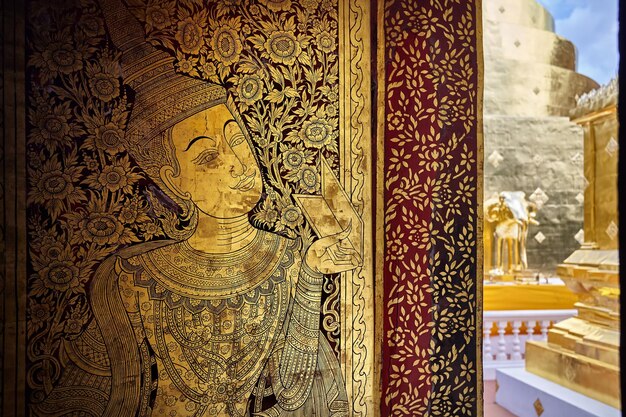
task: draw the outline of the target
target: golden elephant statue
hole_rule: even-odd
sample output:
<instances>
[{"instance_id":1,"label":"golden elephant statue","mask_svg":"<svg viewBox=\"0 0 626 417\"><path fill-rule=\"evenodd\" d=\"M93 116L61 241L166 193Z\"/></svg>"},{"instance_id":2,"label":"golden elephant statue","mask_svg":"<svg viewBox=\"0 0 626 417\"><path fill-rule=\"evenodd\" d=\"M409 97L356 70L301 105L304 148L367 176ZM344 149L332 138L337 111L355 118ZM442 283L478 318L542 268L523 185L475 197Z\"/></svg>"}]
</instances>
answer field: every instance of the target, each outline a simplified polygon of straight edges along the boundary
<instances>
[{"instance_id":1,"label":"golden elephant statue","mask_svg":"<svg viewBox=\"0 0 626 417\"><path fill-rule=\"evenodd\" d=\"M484 269L490 275L503 275L522 271L528 268L526 245L529 224L539 225L535 219L538 207L525 199L525 193L520 191L505 191L485 201L484 210L484 227L483 231L484 245ZM506 246L506 269L504 266L505 248ZM495 250L495 264L493 261L494 255Z\"/></svg>"}]
</instances>

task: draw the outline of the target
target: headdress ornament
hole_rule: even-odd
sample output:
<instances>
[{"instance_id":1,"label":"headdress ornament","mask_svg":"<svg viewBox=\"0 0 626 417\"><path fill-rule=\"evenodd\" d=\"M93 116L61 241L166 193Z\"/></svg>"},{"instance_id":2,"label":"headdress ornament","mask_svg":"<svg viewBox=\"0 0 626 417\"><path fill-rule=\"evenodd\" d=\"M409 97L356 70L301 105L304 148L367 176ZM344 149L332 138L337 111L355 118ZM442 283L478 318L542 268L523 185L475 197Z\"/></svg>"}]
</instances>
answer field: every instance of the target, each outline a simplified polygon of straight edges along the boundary
<instances>
[{"instance_id":1,"label":"headdress ornament","mask_svg":"<svg viewBox=\"0 0 626 417\"><path fill-rule=\"evenodd\" d=\"M122 52L121 67L124 80L135 92L135 98L126 131L125 140L130 147L145 147L147 143L175 124L195 114L226 101L226 90L221 86L180 74L174 71L174 58L167 53L152 46L145 38L145 34L141 24L119 0L99 0L112 43Z\"/></svg>"}]
</instances>

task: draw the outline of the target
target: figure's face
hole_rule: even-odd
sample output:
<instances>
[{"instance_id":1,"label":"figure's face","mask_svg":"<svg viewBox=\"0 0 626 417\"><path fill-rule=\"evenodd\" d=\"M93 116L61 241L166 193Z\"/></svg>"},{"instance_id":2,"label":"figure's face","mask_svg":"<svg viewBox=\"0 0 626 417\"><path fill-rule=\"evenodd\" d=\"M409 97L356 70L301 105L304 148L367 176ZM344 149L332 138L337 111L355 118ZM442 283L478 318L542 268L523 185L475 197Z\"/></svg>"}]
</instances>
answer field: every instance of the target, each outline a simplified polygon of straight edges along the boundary
<instances>
[{"instance_id":1,"label":"figure's face","mask_svg":"<svg viewBox=\"0 0 626 417\"><path fill-rule=\"evenodd\" d=\"M189 195L200 211L208 215L219 218L231 218L248 213L260 199L262 191L262 182L259 168L251 148L242 131L241 127L234 119L232 114L225 104L220 104L196 114L175 125L172 129L172 139L180 171L177 176L171 178L171 183L181 192Z\"/></svg>"}]
</instances>

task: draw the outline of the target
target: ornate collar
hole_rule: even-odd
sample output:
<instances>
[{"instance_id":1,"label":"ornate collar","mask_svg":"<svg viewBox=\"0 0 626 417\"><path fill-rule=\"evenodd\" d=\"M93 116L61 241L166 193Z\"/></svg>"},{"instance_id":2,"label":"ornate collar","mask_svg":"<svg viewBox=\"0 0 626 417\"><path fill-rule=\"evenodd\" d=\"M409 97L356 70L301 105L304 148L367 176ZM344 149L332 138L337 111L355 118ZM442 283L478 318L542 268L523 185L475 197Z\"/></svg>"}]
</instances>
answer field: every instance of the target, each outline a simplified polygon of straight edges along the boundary
<instances>
[{"instance_id":1,"label":"ornate collar","mask_svg":"<svg viewBox=\"0 0 626 417\"><path fill-rule=\"evenodd\" d=\"M127 272L135 274L135 285L151 288L155 295L167 292L175 299L182 297L198 300L218 300L242 295L261 284L276 272L279 266L290 266L293 262L293 253L286 254L288 243L286 239L271 233L260 231L254 240L246 246L236 251L225 254L209 254L194 249L185 241L179 242L153 250L129 259L123 268Z\"/></svg>"}]
</instances>

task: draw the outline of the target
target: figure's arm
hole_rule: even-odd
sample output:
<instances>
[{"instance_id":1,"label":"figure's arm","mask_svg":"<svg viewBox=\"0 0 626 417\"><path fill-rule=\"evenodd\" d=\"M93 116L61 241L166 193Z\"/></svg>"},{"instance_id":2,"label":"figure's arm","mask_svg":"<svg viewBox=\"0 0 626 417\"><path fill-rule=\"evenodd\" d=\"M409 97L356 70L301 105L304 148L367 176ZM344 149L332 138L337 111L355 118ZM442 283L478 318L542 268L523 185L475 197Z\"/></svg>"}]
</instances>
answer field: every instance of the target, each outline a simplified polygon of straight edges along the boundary
<instances>
[{"instance_id":1,"label":"figure's arm","mask_svg":"<svg viewBox=\"0 0 626 417\"><path fill-rule=\"evenodd\" d=\"M292 310L287 326L285 344L280 360L278 372L279 380L272 383L277 401L281 408L288 410L295 410L302 406L309 396L317 365L319 337L319 325L323 278L323 274L333 274L353 270L361 264L361 259L350 243L345 241L350 231L349 227L340 233L317 240L307 249L305 258L301 268L296 288Z\"/></svg>"},{"instance_id":2,"label":"figure's arm","mask_svg":"<svg viewBox=\"0 0 626 417\"><path fill-rule=\"evenodd\" d=\"M313 270L303 262L296 288L292 310L287 327L286 338L279 364L278 379L273 380L272 385L279 405L286 410L295 410L302 406L308 397L317 363L320 306L321 302L323 275Z\"/></svg>"},{"instance_id":3,"label":"figure's arm","mask_svg":"<svg viewBox=\"0 0 626 417\"><path fill-rule=\"evenodd\" d=\"M140 403L141 374L140 369L140 357L134 331L121 298L115 269L117 257L113 256L102 263L96 272L90 290L90 299L94 315L102 334L108 353L111 365L112 388L108 404L103 417L135 416Z\"/></svg>"}]
</instances>

